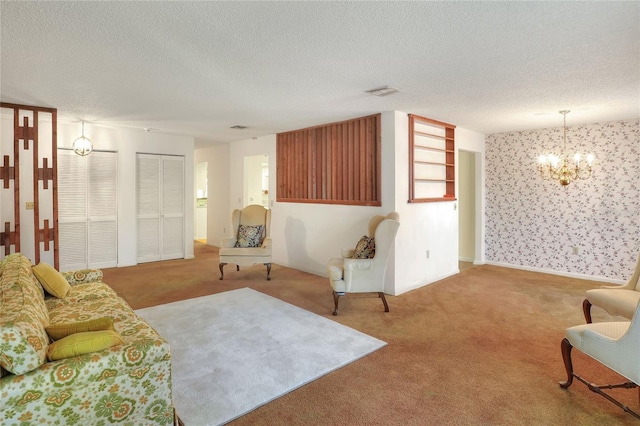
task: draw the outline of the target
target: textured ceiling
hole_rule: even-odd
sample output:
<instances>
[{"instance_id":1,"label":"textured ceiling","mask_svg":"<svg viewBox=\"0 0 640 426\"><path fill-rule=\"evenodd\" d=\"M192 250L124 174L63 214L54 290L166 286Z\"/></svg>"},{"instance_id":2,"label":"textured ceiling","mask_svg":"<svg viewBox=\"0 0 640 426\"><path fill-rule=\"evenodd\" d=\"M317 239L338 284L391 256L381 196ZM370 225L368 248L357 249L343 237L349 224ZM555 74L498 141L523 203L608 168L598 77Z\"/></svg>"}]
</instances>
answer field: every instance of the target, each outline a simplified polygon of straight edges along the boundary
<instances>
[{"instance_id":1,"label":"textured ceiling","mask_svg":"<svg viewBox=\"0 0 640 426\"><path fill-rule=\"evenodd\" d=\"M0 91L1 101L59 108L60 118L112 125L155 129L159 132L188 135L214 143L228 142L391 110L416 113L485 134L562 125L561 109L573 110L567 117L568 125L640 117L640 2L158 2L1 2ZM399 89L399 94L376 98L363 91L386 85ZM234 125L248 126L245 130L229 129Z\"/></svg>"}]
</instances>

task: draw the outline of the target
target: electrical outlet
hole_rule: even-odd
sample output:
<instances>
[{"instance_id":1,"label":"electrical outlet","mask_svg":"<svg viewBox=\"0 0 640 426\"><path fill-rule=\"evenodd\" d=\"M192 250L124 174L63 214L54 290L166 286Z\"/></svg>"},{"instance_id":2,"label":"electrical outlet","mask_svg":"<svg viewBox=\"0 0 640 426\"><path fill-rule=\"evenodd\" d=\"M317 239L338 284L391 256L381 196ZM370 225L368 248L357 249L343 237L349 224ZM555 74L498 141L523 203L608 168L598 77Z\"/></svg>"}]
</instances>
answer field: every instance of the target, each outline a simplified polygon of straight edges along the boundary
<instances>
[{"instance_id":1,"label":"electrical outlet","mask_svg":"<svg viewBox=\"0 0 640 426\"><path fill-rule=\"evenodd\" d=\"M426 250L426 259L429 259L430 257L430 251L428 250Z\"/></svg>"},{"instance_id":2,"label":"electrical outlet","mask_svg":"<svg viewBox=\"0 0 640 426\"><path fill-rule=\"evenodd\" d=\"M26 202L26 209L29 210L33 210L35 206L34 202Z\"/></svg>"},{"instance_id":3,"label":"electrical outlet","mask_svg":"<svg viewBox=\"0 0 640 426\"><path fill-rule=\"evenodd\" d=\"M573 246L573 255L579 255L579 247L577 246Z\"/></svg>"},{"instance_id":4,"label":"electrical outlet","mask_svg":"<svg viewBox=\"0 0 640 426\"><path fill-rule=\"evenodd\" d=\"M226 234L226 227L223 227L223 234Z\"/></svg>"}]
</instances>

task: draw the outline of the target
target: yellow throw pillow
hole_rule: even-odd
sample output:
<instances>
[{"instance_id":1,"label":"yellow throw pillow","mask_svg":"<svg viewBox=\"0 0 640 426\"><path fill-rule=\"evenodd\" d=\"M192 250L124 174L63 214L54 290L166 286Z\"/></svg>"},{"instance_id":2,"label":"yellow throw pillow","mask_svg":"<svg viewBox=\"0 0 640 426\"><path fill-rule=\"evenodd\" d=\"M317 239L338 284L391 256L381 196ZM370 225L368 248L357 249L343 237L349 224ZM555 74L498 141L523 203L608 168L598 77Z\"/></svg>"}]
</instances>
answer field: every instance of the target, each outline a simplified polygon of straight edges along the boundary
<instances>
[{"instance_id":1,"label":"yellow throw pillow","mask_svg":"<svg viewBox=\"0 0 640 426\"><path fill-rule=\"evenodd\" d=\"M55 341L76 333L85 332L109 330L114 330L113 325L113 319L108 317L104 317L81 322L69 323L64 323L49 325L45 329L50 338Z\"/></svg>"},{"instance_id":2,"label":"yellow throw pillow","mask_svg":"<svg viewBox=\"0 0 640 426\"><path fill-rule=\"evenodd\" d=\"M42 262L37 265L32 267L33 273L41 284L49 294L59 298L64 298L67 294L71 287L65 278L55 269L47 263Z\"/></svg>"},{"instance_id":3,"label":"yellow throw pillow","mask_svg":"<svg viewBox=\"0 0 640 426\"><path fill-rule=\"evenodd\" d=\"M123 340L115 331L109 330L101 331L83 332L70 335L50 344L47 353L47 358L51 361L72 357L103 350L110 347L124 344Z\"/></svg>"}]
</instances>

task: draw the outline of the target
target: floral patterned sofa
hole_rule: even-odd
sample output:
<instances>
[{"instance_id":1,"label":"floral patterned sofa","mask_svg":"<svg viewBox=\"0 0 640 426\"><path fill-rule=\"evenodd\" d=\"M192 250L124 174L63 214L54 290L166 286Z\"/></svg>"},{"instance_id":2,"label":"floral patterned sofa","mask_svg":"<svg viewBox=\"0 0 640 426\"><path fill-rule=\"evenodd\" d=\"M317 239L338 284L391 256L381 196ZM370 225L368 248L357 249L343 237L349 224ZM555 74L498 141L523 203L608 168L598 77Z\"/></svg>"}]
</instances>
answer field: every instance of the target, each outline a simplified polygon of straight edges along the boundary
<instances>
[{"instance_id":1,"label":"floral patterned sofa","mask_svg":"<svg viewBox=\"0 0 640 426\"><path fill-rule=\"evenodd\" d=\"M123 424L128 425L159 425L173 424L175 417L171 391L171 358L169 344L153 329L133 312L126 302L102 281L102 272L98 270L80 271L62 274L71 286L64 298L45 296L43 288L32 272L30 260L21 254L11 254L0 262L0 364L2 372L0 379L0 424L97 425ZM47 358L47 349L53 344L45 328L52 325L69 324L107 317L113 320L112 333L119 335L123 343L98 351L52 361Z\"/></svg>"}]
</instances>

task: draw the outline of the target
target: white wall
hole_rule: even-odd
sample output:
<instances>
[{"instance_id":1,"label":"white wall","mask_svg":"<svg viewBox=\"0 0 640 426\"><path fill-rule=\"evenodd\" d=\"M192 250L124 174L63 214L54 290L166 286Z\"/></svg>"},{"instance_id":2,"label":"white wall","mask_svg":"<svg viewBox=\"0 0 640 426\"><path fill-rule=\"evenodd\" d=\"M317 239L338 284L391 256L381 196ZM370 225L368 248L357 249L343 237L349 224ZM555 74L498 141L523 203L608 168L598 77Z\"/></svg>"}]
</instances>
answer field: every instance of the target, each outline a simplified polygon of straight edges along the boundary
<instances>
[{"instance_id":1,"label":"white wall","mask_svg":"<svg viewBox=\"0 0 640 426\"><path fill-rule=\"evenodd\" d=\"M194 258L193 247L194 205L193 195L194 191L194 139L190 137L149 132L139 129L105 127L85 122L85 135L92 140L95 150L116 151L118 155L118 267L129 266L137 264L136 223L136 153L142 153L184 156L185 178L184 226L185 246L185 258ZM58 119L58 148L70 148L73 142L81 133L81 124L66 122ZM65 173L62 169L58 173Z\"/></svg>"},{"instance_id":2,"label":"white wall","mask_svg":"<svg viewBox=\"0 0 640 426\"><path fill-rule=\"evenodd\" d=\"M408 119L406 113L389 111L382 113L381 129L382 171L382 206L378 207L301 203L279 203L275 201L276 183L276 135L230 143L227 157L220 147L200 149L196 152L197 161L209 161L209 171L213 168L210 161L218 154L217 162L229 164L228 193L228 210L224 214L226 226L230 223L231 210L242 207L244 157L267 154L269 158L270 177L269 182L270 205L272 210L271 236L274 242L272 262L326 277L326 264L330 258L340 256L341 248L354 247L359 238L366 233L369 220L373 215L399 211L401 224L387 272L385 292L396 295L438 280L458 272L458 215L456 202L408 203ZM479 134L461 130L461 143L466 149L484 152L484 136ZM210 176L210 211L213 181ZM430 259L426 260L425 250L430 250ZM219 239L207 243L217 246ZM215 187L222 188L225 184L221 182Z\"/></svg>"},{"instance_id":3,"label":"white wall","mask_svg":"<svg viewBox=\"0 0 640 426\"><path fill-rule=\"evenodd\" d=\"M194 157L196 163L203 162L208 162L207 172L208 188L207 213L207 244L213 246L220 247L220 243L223 237L228 236L227 231L230 226L231 216L231 210L229 206L230 182L230 162L229 158L230 144L221 144L195 150Z\"/></svg>"},{"instance_id":4,"label":"white wall","mask_svg":"<svg viewBox=\"0 0 640 426\"><path fill-rule=\"evenodd\" d=\"M401 223L396 240L395 263L395 294L400 294L423 286L458 272L458 222L457 201L450 201L419 203L408 203L409 195L409 150L408 117L406 113L395 111L394 115L395 127L394 135L395 143L395 210L399 212ZM429 259L425 256L428 249Z\"/></svg>"}]
</instances>

